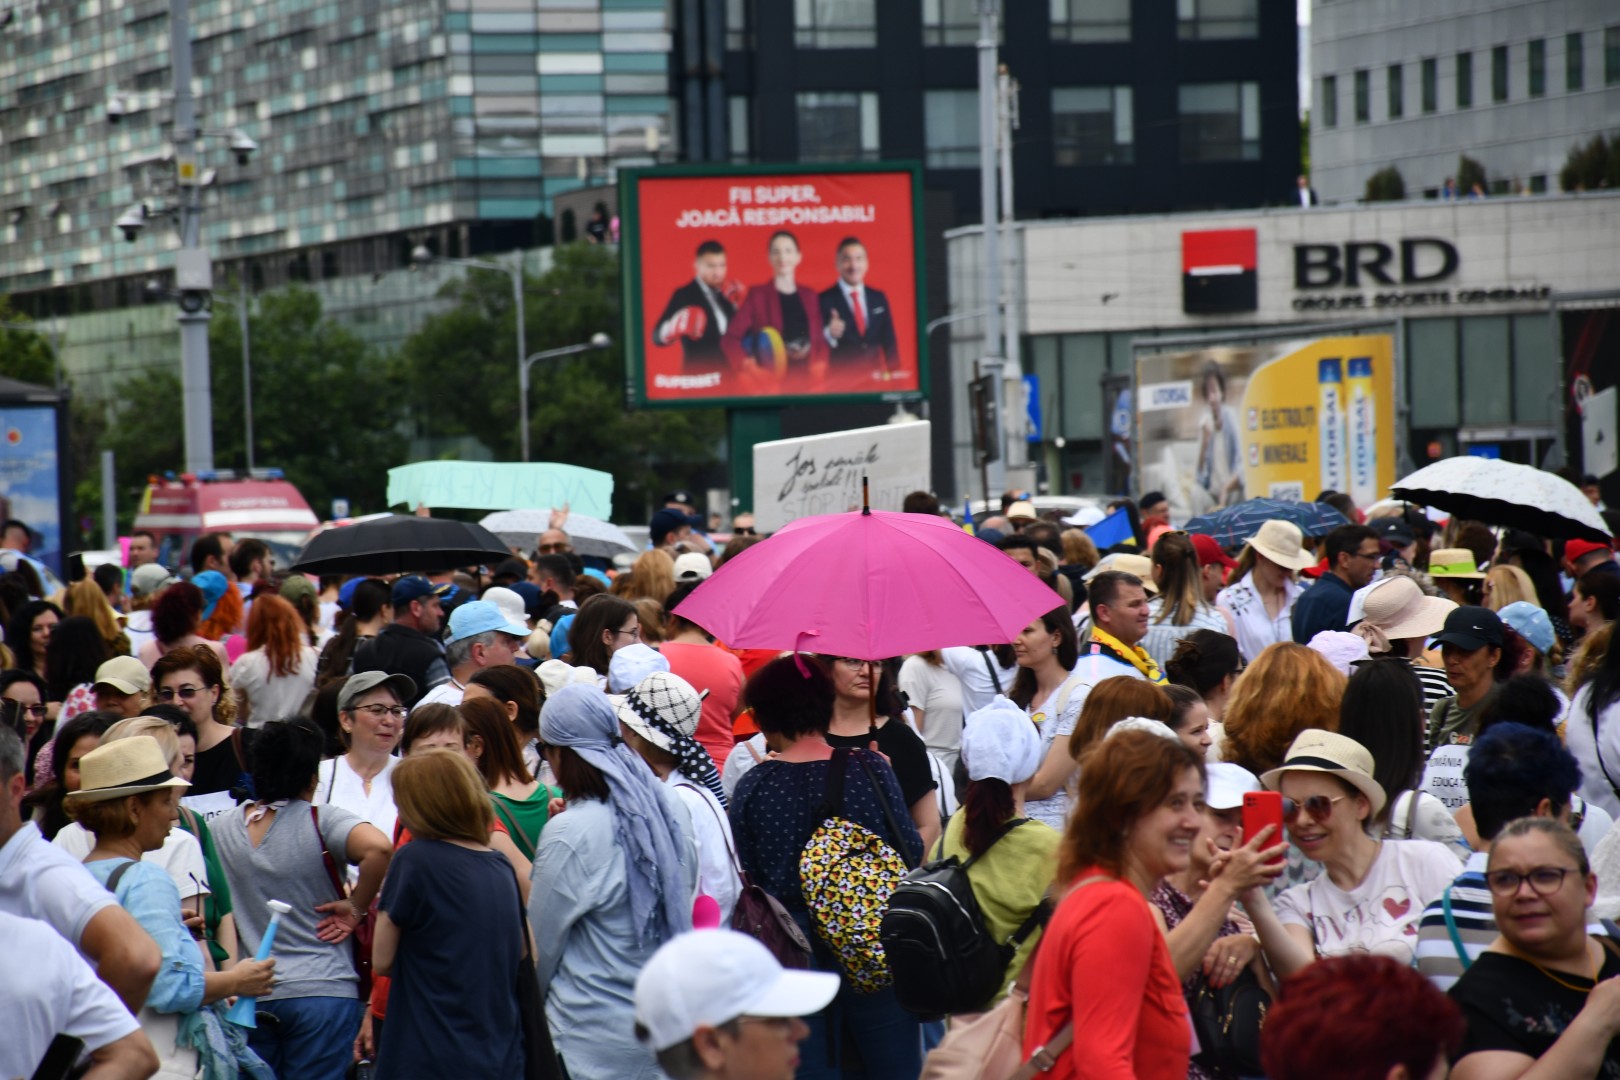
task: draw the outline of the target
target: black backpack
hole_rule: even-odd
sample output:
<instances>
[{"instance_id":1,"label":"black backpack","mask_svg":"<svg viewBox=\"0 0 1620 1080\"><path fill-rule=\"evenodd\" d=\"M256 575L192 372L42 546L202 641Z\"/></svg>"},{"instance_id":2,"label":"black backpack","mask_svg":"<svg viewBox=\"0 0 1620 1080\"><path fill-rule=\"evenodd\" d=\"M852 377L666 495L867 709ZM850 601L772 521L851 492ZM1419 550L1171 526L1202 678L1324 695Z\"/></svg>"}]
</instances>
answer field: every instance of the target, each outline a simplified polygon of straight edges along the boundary
<instances>
[{"instance_id":1,"label":"black backpack","mask_svg":"<svg viewBox=\"0 0 1620 1080\"><path fill-rule=\"evenodd\" d=\"M1006 943L996 941L989 932L966 872L984 852L959 862L956 856L930 862L910 872L894 890L881 924L881 940L899 1003L907 1010L925 1017L981 1012L1004 987L1008 967L1019 946L1050 914L1049 904L1044 900ZM991 843L995 843L1029 819L1021 819L1007 824Z\"/></svg>"}]
</instances>

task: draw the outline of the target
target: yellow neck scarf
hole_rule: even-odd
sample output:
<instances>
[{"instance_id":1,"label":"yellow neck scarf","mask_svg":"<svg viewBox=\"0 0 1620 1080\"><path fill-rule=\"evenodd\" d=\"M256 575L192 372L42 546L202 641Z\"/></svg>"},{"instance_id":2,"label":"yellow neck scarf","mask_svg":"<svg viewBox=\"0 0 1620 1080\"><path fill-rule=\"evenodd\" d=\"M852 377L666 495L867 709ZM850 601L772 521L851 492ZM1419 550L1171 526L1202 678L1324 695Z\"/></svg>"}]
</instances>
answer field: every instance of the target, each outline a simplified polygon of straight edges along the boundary
<instances>
[{"instance_id":1,"label":"yellow neck scarf","mask_svg":"<svg viewBox=\"0 0 1620 1080\"><path fill-rule=\"evenodd\" d=\"M1099 646L1120 661L1131 665L1137 669L1148 682L1162 685L1168 681L1153 659L1139 646L1125 644L1098 626L1094 622L1091 629L1091 638L1093 646Z\"/></svg>"}]
</instances>

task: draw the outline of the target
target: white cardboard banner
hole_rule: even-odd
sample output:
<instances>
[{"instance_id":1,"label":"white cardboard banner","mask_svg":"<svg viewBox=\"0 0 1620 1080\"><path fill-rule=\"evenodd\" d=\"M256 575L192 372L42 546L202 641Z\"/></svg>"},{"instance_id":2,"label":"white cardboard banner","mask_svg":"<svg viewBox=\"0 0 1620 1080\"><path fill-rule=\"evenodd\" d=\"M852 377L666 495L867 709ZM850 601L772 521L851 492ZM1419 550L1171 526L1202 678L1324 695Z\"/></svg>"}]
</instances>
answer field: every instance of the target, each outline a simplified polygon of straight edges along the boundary
<instances>
[{"instance_id":1,"label":"white cardboard banner","mask_svg":"<svg viewBox=\"0 0 1620 1080\"><path fill-rule=\"evenodd\" d=\"M801 517L849 511L861 505L861 480L868 479L871 508L898 512L907 493L931 488L930 422L917 421L756 444L753 448L755 520L759 532L772 532Z\"/></svg>"}]
</instances>

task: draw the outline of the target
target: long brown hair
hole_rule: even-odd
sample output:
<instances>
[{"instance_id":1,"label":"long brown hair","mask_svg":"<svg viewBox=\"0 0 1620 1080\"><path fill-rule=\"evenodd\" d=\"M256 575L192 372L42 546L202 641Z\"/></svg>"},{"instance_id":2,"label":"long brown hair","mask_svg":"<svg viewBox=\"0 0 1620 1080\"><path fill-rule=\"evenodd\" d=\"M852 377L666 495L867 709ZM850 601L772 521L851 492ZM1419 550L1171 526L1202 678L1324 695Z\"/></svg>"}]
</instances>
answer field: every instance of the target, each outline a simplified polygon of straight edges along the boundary
<instances>
[{"instance_id":1,"label":"long brown hair","mask_svg":"<svg viewBox=\"0 0 1620 1080\"><path fill-rule=\"evenodd\" d=\"M1168 532L1161 533L1153 548L1152 564L1162 569L1159 581L1160 609L1154 621L1179 626L1189 625L1203 605L1202 581L1196 550L1186 533Z\"/></svg>"},{"instance_id":2,"label":"long brown hair","mask_svg":"<svg viewBox=\"0 0 1620 1080\"><path fill-rule=\"evenodd\" d=\"M1184 771L1194 769L1202 780L1205 766L1199 755L1179 740L1143 731L1122 731L1091 748L1080 763L1083 777L1075 809L1069 818L1061 844L1058 882L1071 884L1081 871L1094 867L1117 876L1123 868L1128 829L1134 822L1163 803Z\"/></svg>"},{"instance_id":3,"label":"long brown hair","mask_svg":"<svg viewBox=\"0 0 1620 1080\"><path fill-rule=\"evenodd\" d=\"M1280 766L1290 744L1299 733L1307 729L1338 730L1341 700L1348 679L1320 654L1303 645L1281 641L1266 647L1235 682L1222 714L1225 735L1224 760L1239 764L1257 775Z\"/></svg>"},{"instance_id":4,"label":"long brown hair","mask_svg":"<svg viewBox=\"0 0 1620 1080\"><path fill-rule=\"evenodd\" d=\"M262 649L268 661L271 675L283 677L296 675L301 667L303 643L302 636L303 620L292 604L275 594L265 594L256 598L248 617L247 642L249 650Z\"/></svg>"},{"instance_id":5,"label":"long brown hair","mask_svg":"<svg viewBox=\"0 0 1620 1080\"><path fill-rule=\"evenodd\" d=\"M478 768L488 786L492 788L508 779L527 784L533 779L523 760L521 750L513 727L502 704L490 698L464 699L458 708L466 724L469 737L476 736L482 741L482 751L478 759Z\"/></svg>"},{"instance_id":6,"label":"long brown hair","mask_svg":"<svg viewBox=\"0 0 1620 1080\"><path fill-rule=\"evenodd\" d=\"M1039 620L1047 631L1058 635L1058 641L1055 647L1055 656L1058 663L1067 670L1072 670L1078 661L1078 639L1076 630L1067 607L1061 606L1042 615ZM1037 688L1036 677L1032 669L1020 666L1008 694L1009 699L1021 707L1027 708L1032 700Z\"/></svg>"}]
</instances>

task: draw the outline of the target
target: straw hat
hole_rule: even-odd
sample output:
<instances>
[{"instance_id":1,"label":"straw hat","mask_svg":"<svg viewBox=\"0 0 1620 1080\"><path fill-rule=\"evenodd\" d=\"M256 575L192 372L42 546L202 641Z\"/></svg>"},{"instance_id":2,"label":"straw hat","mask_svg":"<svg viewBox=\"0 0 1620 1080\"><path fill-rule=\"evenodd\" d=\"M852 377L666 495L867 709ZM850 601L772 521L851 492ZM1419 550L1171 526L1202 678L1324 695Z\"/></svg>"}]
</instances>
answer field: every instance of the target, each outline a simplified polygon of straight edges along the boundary
<instances>
[{"instance_id":1,"label":"straw hat","mask_svg":"<svg viewBox=\"0 0 1620 1080\"><path fill-rule=\"evenodd\" d=\"M1292 570L1301 570L1316 564L1317 560L1304 546L1303 532L1291 522L1280 520L1268 520L1262 524L1256 534L1246 542L1247 546L1277 565Z\"/></svg>"},{"instance_id":2,"label":"straw hat","mask_svg":"<svg viewBox=\"0 0 1620 1080\"><path fill-rule=\"evenodd\" d=\"M1115 571L1134 575L1141 579L1145 591L1150 594L1157 594L1159 589L1152 575L1152 563L1150 558L1144 555L1128 553L1115 553L1103 557L1097 564L1082 577L1082 581L1089 582L1104 572Z\"/></svg>"},{"instance_id":3,"label":"straw hat","mask_svg":"<svg viewBox=\"0 0 1620 1080\"><path fill-rule=\"evenodd\" d=\"M1295 738L1282 765L1261 775L1261 781L1269 790L1278 790L1281 777L1289 771L1307 771L1325 773L1336 776L1350 784L1367 797L1371 805L1371 817L1376 817L1386 803L1386 795L1380 784L1373 778L1374 760L1370 752L1354 740L1339 733L1309 728Z\"/></svg>"},{"instance_id":4,"label":"straw hat","mask_svg":"<svg viewBox=\"0 0 1620 1080\"><path fill-rule=\"evenodd\" d=\"M1430 636L1439 632L1445 624L1446 616L1458 606L1448 599L1426 596L1416 582L1406 576L1394 576L1377 582L1366 595L1363 607L1363 621L1376 628L1389 640Z\"/></svg>"},{"instance_id":5,"label":"straw hat","mask_svg":"<svg viewBox=\"0 0 1620 1080\"><path fill-rule=\"evenodd\" d=\"M1429 557L1429 575L1434 578L1449 578L1482 579L1486 577L1485 573L1478 570L1474 555L1469 549L1458 548L1432 550Z\"/></svg>"},{"instance_id":6,"label":"straw hat","mask_svg":"<svg viewBox=\"0 0 1620 1080\"><path fill-rule=\"evenodd\" d=\"M78 791L67 793L64 801L69 804L105 801L174 787L189 788L188 782L173 775L158 743L153 737L142 735L116 740L98 747L80 759L81 786Z\"/></svg>"}]
</instances>

